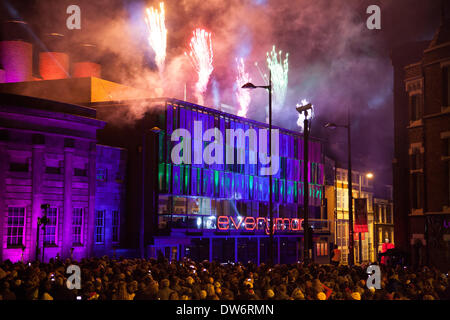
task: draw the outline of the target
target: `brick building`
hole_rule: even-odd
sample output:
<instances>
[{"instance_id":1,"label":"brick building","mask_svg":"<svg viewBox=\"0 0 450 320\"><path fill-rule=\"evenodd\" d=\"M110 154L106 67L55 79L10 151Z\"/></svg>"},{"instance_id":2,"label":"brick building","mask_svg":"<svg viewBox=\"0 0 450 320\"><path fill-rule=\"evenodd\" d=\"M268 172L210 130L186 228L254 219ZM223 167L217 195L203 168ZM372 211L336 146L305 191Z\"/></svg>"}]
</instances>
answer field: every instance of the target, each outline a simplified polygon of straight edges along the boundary
<instances>
[{"instance_id":1,"label":"brick building","mask_svg":"<svg viewBox=\"0 0 450 320\"><path fill-rule=\"evenodd\" d=\"M409 243L412 247L412 257L413 263L426 263L446 269L450 264L450 230L447 225L450 220L450 18L448 7L443 14L441 25L427 48L423 52L422 60L405 67L405 89L409 98L408 113L409 119L407 127L408 133L409 179L409 205L408 216L409 224L408 237Z\"/></svg>"}]
</instances>

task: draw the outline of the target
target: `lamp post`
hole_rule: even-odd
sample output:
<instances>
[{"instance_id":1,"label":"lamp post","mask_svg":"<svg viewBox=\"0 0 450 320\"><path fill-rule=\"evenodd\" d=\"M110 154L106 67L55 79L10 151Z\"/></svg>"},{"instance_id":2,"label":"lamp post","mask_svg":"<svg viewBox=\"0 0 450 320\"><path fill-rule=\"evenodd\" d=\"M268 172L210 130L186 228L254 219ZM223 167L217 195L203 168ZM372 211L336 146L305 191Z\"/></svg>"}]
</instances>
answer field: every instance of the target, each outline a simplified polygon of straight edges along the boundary
<instances>
[{"instance_id":1,"label":"lamp post","mask_svg":"<svg viewBox=\"0 0 450 320\"><path fill-rule=\"evenodd\" d=\"M362 261L362 236L360 231L359 234L359 241L358 245L359 249L359 262L361 265ZM362 198L362 177L360 173L359 176L359 198ZM366 178L371 179L373 178L373 174L369 172L369 173L365 174ZM370 260L370 257L369 258Z\"/></svg>"},{"instance_id":2,"label":"lamp post","mask_svg":"<svg viewBox=\"0 0 450 320\"><path fill-rule=\"evenodd\" d=\"M42 253L42 262L44 262L44 257L45 237L45 228L49 221L47 217L47 209L51 206L48 204L42 204L40 209L44 210L44 215L37 220L37 226L36 243L36 247L35 260L38 260L39 254L39 229L41 225L43 225L44 235Z\"/></svg>"},{"instance_id":3,"label":"lamp post","mask_svg":"<svg viewBox=\"0 0 450 320\"><path fill-rule=\"evenodd\" d=\"M304 261L309 263L310 257L310 246L313 244L309 242L312 240L310 232L311 230L309 224L309 195L308 172L308 145L309 133L308 114L308 110L312 109L311 103L304 106L300 106L296 107L297 112L301 114L304 113L304 127L303 135L304 141L304 173L303 177L304 189L304 216L303 218L304 224L303 228L304 232Z\"/></svg>"},{"instance_id":4,"label":"lamp post","mask_svg":"<svg viewBox=\"0 0 450 320\"><path fill-rule=\"evenodd\" d=\"M351 155L351 133L350 116L348 113L348 120L347 125L338 125L334 123L329 123L325 124L325 128L333 129L338 128L347 128L348 148L348 186L349 208L349 247L348 264L353 266L354 262L354 242L353 219L353 205L352 200L353 202L352 191L352 178Z\"/></svg>"},{"instance_id":5,"label":"lamp post","mask_svg":"<svg viewBox=\"0 0 450 320\"><path fill-rule=\"evenodd\" d=\"M270 231L269 238L269 261L271 265L273 265L274 247L274 241L273 218L273 210L272 197L273 199L272 192L273 194L272 187L272 173L270 173L269 178L269 213L270 223L269 227ZM269 84L264 86L256 86L251 83L247 83L242 86L243 89L252 89L261 88L269 90L269 152L272 157L271 151L272 135L272 89L271 72L269 69Z\"/></svg>"}]
</instances>

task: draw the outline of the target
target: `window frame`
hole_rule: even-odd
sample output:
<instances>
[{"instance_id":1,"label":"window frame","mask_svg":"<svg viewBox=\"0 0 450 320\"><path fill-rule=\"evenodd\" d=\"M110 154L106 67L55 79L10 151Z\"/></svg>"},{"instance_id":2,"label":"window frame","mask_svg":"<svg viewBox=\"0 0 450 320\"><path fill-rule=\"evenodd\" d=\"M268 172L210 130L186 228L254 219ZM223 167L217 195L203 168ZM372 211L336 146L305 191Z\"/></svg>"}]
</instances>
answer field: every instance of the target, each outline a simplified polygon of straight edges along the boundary
<instances>
[{"instance_id":1,"label":"window frame","mask_svg":"<svg viewBox=\"0 0 450 320\"><path fill-rule=\"evenodd\" d=\"M105 222L106 210L104 209L100 209L102 210L95 210L95 224L94 243L97 244L104 244L105 242ZM100 220L98 216L98 215L101 211L102 215L102 217L101 219L102 225L97 224ZM102 234L98 233L99 229L100 227L102 231L101 233ZM101 236L101 241L98 241L98 237Z\"/></svg>"},{"instance_id":2,"label":"window frame","mask_svg":"<svg viewBox=\"0 0 450 320\"><path fill-rule=\"evenodd\" d=\"M119 243L120 241L120 211L118 210L112 210L111 214L112 220L112 242L115 243ZM117 217L115 217L115 214L117 214ZM116 234L116 238L115 240L115 236ZM117 219L117 224L116 222Z\"/></svg>"},{"instance_id":3,"label":"window frame","mask_svg":"<svg viewBox=\"0 0 450 320\"><path fill-rule=\"evenodd\" d=\"M26 207L10 206L8 206L6 229L6 235L7 241L6 239L7 248L16 248L24 246L24 241L26 229L26 224L27 212ZM10 217L10 209L23 209L23 215L22 220L23 218L22 226L14 225L10 225L10 218L16 218L20 219L20 217L18 217L14 216ZM13 236L11 232L12 230L10 229L21 229L19 228L23 229L21 231L21 237L20 237L18 232L14 234ZM17 243L11 243L9 239L14 238L21 239L21 242L17 241Z\"/></svg>"},{"instance_id":4,"label":"window frame","mask_svg":"<svg viewBox=\"0 0 450 320\"><path fill-rule=\"evenodd\" d=\"M52 216L51 218L55 218L55 224L50 225L49 222L45 227L45 237L43 238L43 242L46 247L49 246L57 246L58 242L58 228L59 208L57 207L51 207L47 209L46 214L47 219L50 221L49 213L54 211L52 210L56 210L56 214L55 217ZM49 228L54 228L54 230L53 234L49 234ZM51 242L48 241L49 237L53 237L53 241Z\"/></svg>"},{"instance_id":5,"label":"window frame","mask_svg":"<svg viewBox=\"0 0 450 320\"><path fill-rule=\"evenodd\" d=\"M82 246L83 244L84 224L84 222L85 208L75 207L73 208L72 217L72 244L76 246ZM81 220L80 224L76 224L74 223L75 213L78 209L81 214ZM75 232L75 228L79 228L80 230L79 234L80 235L76 236ZM75 237L79 238L79 241L75 241Z\"/></svg>"}]
</instances>

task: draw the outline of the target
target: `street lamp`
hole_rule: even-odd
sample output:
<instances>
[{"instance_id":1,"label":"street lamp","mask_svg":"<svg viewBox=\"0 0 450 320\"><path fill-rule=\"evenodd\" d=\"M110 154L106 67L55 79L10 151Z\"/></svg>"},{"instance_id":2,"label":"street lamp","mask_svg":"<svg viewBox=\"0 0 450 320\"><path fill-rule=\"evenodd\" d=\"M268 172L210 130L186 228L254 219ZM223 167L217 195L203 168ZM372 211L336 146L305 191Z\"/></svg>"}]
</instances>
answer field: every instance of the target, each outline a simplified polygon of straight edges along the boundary
<instances>
[{"instance_id":1,"label":"street lamp","mask_svg":"<svg viewBox=\"0 0 450 320\"><path fill-rule=\"evenodd\" d=\"M36 246L35 260L38 260L39 248L39 229L42 224L43 227L44 235L42 251L42 262L46 262L44 260L44 254L46 230L46 225L48 224L49 220L47 217L47 209L51 206L48 204L42 204L40 209L44 210L44 214L42 217L38 217L37 222Z\"/></svg>"},{"instance_id":2,"label":"street lamp","mask_svg":"<svg viewBox=\"0 0 450 320\"><path fill-rule=\"evenodd\" d=\"M352 180L351 157L351 131L350 120L350 116L348 113L348 120L347 125L338 125L334 123L326 123L323 127L330 129L343 128L347 128L348 142L348 186L349 208L349 251L348 262L350 266L354 264L354 246L353 215L353 205L352 200L353 202L352 191Z\"/></svg>"},{"instance_id":3,"label":"street lamp","mask_svg":"<svg viewBox=\"0 0 450 320\"><path fill-rule=\"evenodd\" d=\"M243 89L252 89L261 88L269 90L269 151L271 157L272 129L272 87L271 74L271 70L269 70L269 84L264 86L257 86L251 83L247 83L242 86ZM273 221L272 188L272 173L269 176L269 213L270 223L269 227L270 231L269 240L269 260L271 265L273 265L273 255L274 240Z\"/></svg>"},{"instance_id":4,"label":"street lamp","mask_svg":"<svg viewBox=\"0 0 450 320\"><path fill-rule=\"evenodd\" d=\"M308 173L308 145L309 131L310 131L308 123L308 110L312 109L311 102L306 105L296 107L297 112L300 114L304 113L304 129L303 133L304 143L304 174L303 178L304 186L303 190L304 190L304 227L303 226L304 234L304 258L305 262L308 262L310 258L309 250L312 243L309 243L311 238L310 232L312 231L310 228L308 219L309 217L309 196Z\"/></svg>"},{"instance_id":5,"label":"street lamp","mask_svg":"<svg viewBox=\"0 0 450 320\"><path fill-rule=\"evenodd\" d=\"M361 265L362 261L362 234L363 233L359 232L359 241L358 245L359 249L359 262ZM362 198L362 176L363 175L359 174L359 198ZM370 173L365 174L366 178L371 179L374 177L373 173L368 172ZM370 260L370 257L369 258Z\"/></svg>"}]
</instances>

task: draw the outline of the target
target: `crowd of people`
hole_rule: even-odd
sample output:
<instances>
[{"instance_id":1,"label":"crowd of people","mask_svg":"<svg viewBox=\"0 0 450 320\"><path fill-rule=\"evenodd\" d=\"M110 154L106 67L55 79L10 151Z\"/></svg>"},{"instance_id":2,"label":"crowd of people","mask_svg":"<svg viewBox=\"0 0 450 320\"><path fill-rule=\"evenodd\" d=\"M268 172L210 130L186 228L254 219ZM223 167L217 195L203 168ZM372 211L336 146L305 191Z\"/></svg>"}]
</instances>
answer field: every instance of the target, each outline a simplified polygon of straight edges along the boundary
<instances>
[{"instance_id":1,"label":"crowd of people","mask_svg":"<svg viewBox=\"0 0 450 320\"><path fill-rule=\"evenodd\" d=\"M450 299L448 276L432 268L423 267L415 270L405 267L387 267L381 264L381 289L366 287L367 274L366 266L324 265L300 263L274 266L236 263L195 262L186 258L180 261L169 261L163 258L155 259L113 259L102 257L78 261L52 259L47 263L13 263L7 261L0 264L0 300L446 300ZM68 265L79 265L81 272L81 289L68 289L67 281L70 276L67 272Z\"/></svg>"}]
</instances>

